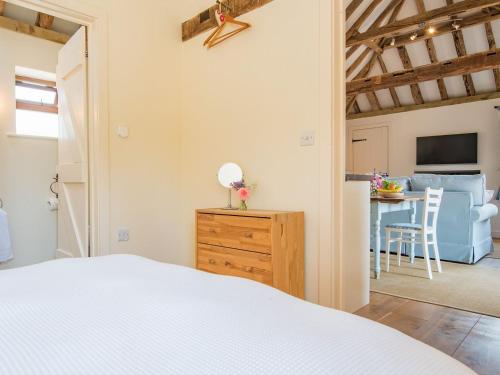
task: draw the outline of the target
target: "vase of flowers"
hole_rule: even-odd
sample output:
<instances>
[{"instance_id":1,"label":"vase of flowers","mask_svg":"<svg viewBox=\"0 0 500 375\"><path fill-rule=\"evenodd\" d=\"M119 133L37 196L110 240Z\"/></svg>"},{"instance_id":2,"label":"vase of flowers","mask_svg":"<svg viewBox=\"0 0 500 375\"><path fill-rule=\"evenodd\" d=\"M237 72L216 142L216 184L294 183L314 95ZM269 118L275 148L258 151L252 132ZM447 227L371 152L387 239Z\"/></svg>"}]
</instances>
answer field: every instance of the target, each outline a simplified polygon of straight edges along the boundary
<instances>
[{"instance_id":1,"label":"vase of flowers","mask_svg":"<svg viewBox=\"0 0 500 375\"><path fill-rule=\"evenodd\" d=\"M251 187L246 185L245 181L243 180L236 182L232 183L232 187L237 193L240 200L240 204L239 209L243 211L245 211L248 209L247 202L251 195Z\"/></svg>"},{"instance_id":2,"label":"vase of flowers","mask_svg":"<svg viewBox=\"0 0 500 375\"><path fill-rule=\"evenodd\" d=\"M383 182L384 180L381 175L374 173L371 179L371 184L370 188L372 196L373 195L377 195L380 188L382 188Z\"/></svg>"}]
</instances>

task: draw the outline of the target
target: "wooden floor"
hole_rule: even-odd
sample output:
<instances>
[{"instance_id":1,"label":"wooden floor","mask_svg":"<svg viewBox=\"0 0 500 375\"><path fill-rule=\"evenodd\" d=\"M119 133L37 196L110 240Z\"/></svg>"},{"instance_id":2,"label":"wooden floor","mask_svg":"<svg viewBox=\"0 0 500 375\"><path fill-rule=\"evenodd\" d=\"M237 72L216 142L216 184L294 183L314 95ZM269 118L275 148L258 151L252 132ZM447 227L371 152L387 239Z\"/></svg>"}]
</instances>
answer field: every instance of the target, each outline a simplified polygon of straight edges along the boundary
<instances>
[{"instance_id":1,"label":"wooden floor","mask_svg":"<svg viewBox=\"0 0 500 375\"><path fill-rule=\"evenodd\" d=\"M500 318L495 318L436 305L409 300L377 293L371 293L371 304L359 310L356 314L381 323L399 330L406 334L446 353L467 365L481 375L500 375Z\"/></svg>"}]
</instances>

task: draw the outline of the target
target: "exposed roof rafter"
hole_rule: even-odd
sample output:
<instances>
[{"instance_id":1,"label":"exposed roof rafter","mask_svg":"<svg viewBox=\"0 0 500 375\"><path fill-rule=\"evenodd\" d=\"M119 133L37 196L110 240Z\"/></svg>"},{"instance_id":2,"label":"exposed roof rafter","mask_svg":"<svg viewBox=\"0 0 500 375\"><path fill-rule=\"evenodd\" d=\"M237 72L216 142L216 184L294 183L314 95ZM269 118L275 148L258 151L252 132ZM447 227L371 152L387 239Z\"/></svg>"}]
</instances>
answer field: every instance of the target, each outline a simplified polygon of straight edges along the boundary
<instances>
[{"instance_id":1,"label":"exposed roof rafter","mask_svg":"<svg viewBox=\"0 0 500 375\"><path fill-rule=\"evenodd\" d=\"M351 46L364 43L367 41L377 39L384 37L390 37L397 36L399 33L418 28L422 24L447 20L451 16L467 11L500 5L500 0L464 0L457 3L428 11L424 13L402 19L377 28L369 29L363 33L353 35L348 37L345 45Z\"/></svg>"},{"instance_id":2,"label":"exposed roof rafter","mask_svg":"<svg viewBox=\"0 0 500 375\"><path fill-rule=\"evenodd\" d=\"M385 74L373 77L354 80L347 83L346 93L349 95L407 85L409 85L441 78L472 73L492 69L500 66L500 49L497 49L489 51L483 52L441 62Z\"/></svg>"}]
</instances>

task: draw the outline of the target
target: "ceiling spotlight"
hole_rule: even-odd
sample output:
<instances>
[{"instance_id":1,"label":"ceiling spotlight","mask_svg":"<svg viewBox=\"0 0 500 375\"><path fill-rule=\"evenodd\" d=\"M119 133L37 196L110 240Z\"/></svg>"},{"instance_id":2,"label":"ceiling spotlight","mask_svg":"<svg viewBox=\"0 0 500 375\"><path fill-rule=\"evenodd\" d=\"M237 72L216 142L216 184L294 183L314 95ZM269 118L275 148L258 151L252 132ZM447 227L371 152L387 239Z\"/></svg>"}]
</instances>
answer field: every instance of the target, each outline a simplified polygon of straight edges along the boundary
<instances>
[{"instance_id":1,"label":"ceiling spotlight","mask_svg":"<svg viewBox=\"0 0 500 375\"><path fill-rule=\"evenodd\" d=\"M415 41L417 39L418 35L416 32L414 33L410 36L410 40L413 41Z\"/></svg>"},{"instance_id":2,"label":"ceiling spotlight","mask_svg":"<svg viewBox=\"0 0 500 375\"><path fill-rule=\"evenodd\" d=\"M396 41L394 37L391 39L390 45L392 46L395 46Z\"/></svg>"},{"instance_id":3,"label":"ceiling spotlight","mask_svg":"<svg viewBox=\"0 0 500 375\"><path fill-rule=\"evenodd\" d=\"M427 28L427 32L430 34L434 34L436 31L435 27L434 26L430 26Z\"/></svg>"},{"instance_id":4,"label":"ceiling spotlight","mask_svg":"<svg viewBox=\"0 0 500 375\"><path fill-rule=\"evenodd\" d=\"M450 25L456 30L459 30L461 26L460 23L456 22L458 21L452 21L454 22Z\"/></svg>"}]
</instances>

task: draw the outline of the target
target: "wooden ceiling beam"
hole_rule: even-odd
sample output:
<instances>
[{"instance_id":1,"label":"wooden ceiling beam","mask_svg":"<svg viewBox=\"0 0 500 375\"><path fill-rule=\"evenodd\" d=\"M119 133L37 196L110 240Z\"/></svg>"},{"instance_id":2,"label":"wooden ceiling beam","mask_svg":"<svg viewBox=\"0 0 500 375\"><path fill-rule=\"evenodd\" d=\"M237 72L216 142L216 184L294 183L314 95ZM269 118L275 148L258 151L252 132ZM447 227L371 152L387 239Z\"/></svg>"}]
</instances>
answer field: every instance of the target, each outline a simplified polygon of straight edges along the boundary
<instances>
[{"instance_id":1,"label":"wooden ceiling beam","mask_svg":"<svg viewBox=\"0 0 500 375\"><path fill-rule=\"evenodd\" d=\"M484 25L487 38L489 47L491 49L496 49L496 43L491 24L492 23L488 22L484 24ZM492 72L494 77L496 89L498 91L500 91L500 69L496 68L492 70Z\"/></svg>"},{"instance_id":2,"label":"wooden ceiling beam","mask_svg":"<svg viewBox=\"0 0 500 375\"><path fill-rule=\"evenodd\" d=\"M431 63L438 63L439 61L437 57L437 55L434 43L432 39L426 39L426 46L430 60ZM437 78L437 81L438 89L440 93L441 100L446 100L449 98L446 86L444 80L441 78Z\"/></svg>"},{"instance_id":3,"label":"wooden ceiling beam","mask_svg":"<svg viewBox=\"0 0 500 375\"><path fill-rule=\"evenodd\" d=\"M457 3L438 8L413 16L387 24L378 28L369 29L365 32L350 36L346 43L348 47L358 44L362 44L370 40L378 39L384 37L392 37L402 32L406 32L409 29L414 29L418 28L420 24L424 23L435 22L446 20L451 16L467 11L494 6L500 4L500 0L464 0Z\"/></svg>"},{"instance_id":4,"label":"wooden ceiling beam","mask_svg":"<svg viewBox=\"0 0 500 375\"><path fill-rule=\"evenodd\" d=\"M206 31L213 29L218 25L215 16L215 12L220 6L216 4L190 19L182 23L182 41L186 41ZM230 4L227 5L232 9L227 14L235 18L261 7L264 6L273 1L274 0L231 0ZM227 3L227 1L222 1L223 3Z\"/></svg>"},{"instance_id":5,"label":"wooden ceiling beam","mask_svg":"<svg viewBox=\"0 0 500 375\"><path fill-rule=\"evenodd\" d=\"M373 53L369 61L357 74L354 79L358 79L365 78L370 72L377 58L377 54ZM393 10L388 22L391 23L395 21L401 10L404 3L402 0ZM347 97L346 113L349 113L352 107L356 102L357 94L352 95ZM379 46L384 46L386 39L382 38L378 40Z\"/></svg>"},{"instance_id":6,"label":"wooden ceiling beam","mask_svg":"<svg viewBox=\"0 0 500 375\"><path fill-rule=\"evenodd\" d=\"M37 16L36 25L42 28L50 30L52 28L54 20L54 16L39 12Z\"/></svg>"},{"instance_id":7,"label":"wooden ceiling beam","mask_svg":"<svg viewBox=\"0 0 500 375\"><path fill-rule=\"evenodd\" d=\"M366 56L370 53L370 49L367 47L349 67L346 72L346 78L348 78L357 67L365 60ZM405 1L401 1L393 8L392 13L388 21L388 23L394 22L398 15ZM383 49L386 41L382 38L377 41L379 47ZM372 60L369 61L365 66L365 67L369 65L370 67L374 64L376 56L372 56ZM367 77L365 76L369 74L369 69L363 77L359 76L354 79ZM365 69L361 69L361 73L365 71Z\"/></svg>"},{"instance_id":8,"label":"wooden ceiling beam","mask_svg":"<svg viewBox=\"0 0 500 375\"><path fill-rule=\"evenodd\" d=\"M6 17L0 15L0 28L4 28L13 31L29 35L61 44L65 44L69 40L70 36L66 34L61 33L46 29Z\"/></svg>"},{"instance_id":9,"label":"wooden ceiling beam","mask_svg":"<svg viewBox=\"0 0 500 375\"><path fill-rule=\"evenodd\" d=\"M356 59L347 69L346 72L346 78L348 78L357 68L366 58L369 54L370 54L371 50L370 48L365 48L365 49Z\"/></svg>"},{"instance_id":10,"label":"wooden ceiling beam","mask_svg":"<svg viewBox=\"0 0 500 375\"><path fill-rule=\"evenodd\" d=\"M361 69L355 77L354 80L363 78L367 76L371 70L376 60L377 55L374 52L371 57L369 62ZM347 96L346 101L346 113L349 113L352 107L356 102L357 95L358 94L354 93L352 94Z\"/></svg>"},{"instance_id":11,"label":"wooden ceiling beam","mask_svg":"<svg viewBox=\"0 0 500 375\"><path fill-rule=\"evenodd\" d=\"M389 87L389 91L394 104L394 106L399 107L401 104L397 93L395 89L396 88L391 87L390 89ZM378 61L380 66L383 73L388 73L388 70L386 66L382 56L380 55L376 57Z\"/></svg>"},{"instance_id":12,"label":"wooden ceiling beam","mask_svg":"<svg viewBox=\"0 0 500 375\"><path fill-rule=\"evenodd\" d=\"M394 37L394 45L389 45L384 46L384 49L396 48L400 46L418 42L454 32L450 20L441 24L435 24L435 33L430 34L422 30L414 31L400 35ZM496 10L488 14L480 13L465 17L459 21L460 27L462 30L469 27L483 24L487 22L491 22L500 18L500 10ZM417 35L413 41L410 37L415 31Z\"/></svg>"},{"instance_id":13,"label":"wooden ceiling beam","mask_svg":"<svg viewBox=\"0 0 500 375\"><path fill-rule=\"evenodd\" d=\"M355 34L358 34L358 30L369 16L372 14L375 9L382 1L383 0L372 0L372 1L369 5L363 12L355 21L353 24L346 33L346 40L348 39Z\"/></svg>"},{"instance_id":14,"label":"wooden ceiling beam","mask_svg":"<svg viewBox=\"0 0 500 375\"><path fill-rule=\"evenodd\" d=\"M412 64L406 48L406 47L402 46L398 48L398 52L404 69L410 70L414 68ZM424 102L422 94L420 88L417 83L411 83L410 86L412 96L415 103L416 104L423 104Z\"/></svg>"},{"instance_id":15,"label":"wooden ceiling beam","mask_svg":"<svg viewBox=\"0 0 500 375\"><path fill-rule=\"evenodd\" d=\"M375 93L376 92L369 92L367 93L366 93L368 100L371 106L372 111L376 111L381 110L380 102L379 101Z\"/></svg>"},{"instance_id":16,"label":"wooden ceiling beam","mask_svg":"<svg viewBox=\"0 0 500 375\"><path fill-rule=\"evenodd\" d=\"M430 38L425 40L429 58L431 63L437 63L438 61L437 55L433 39ZM441 100L444 100L448 99L448 95L444 80L438 77L437 81L438 89L440 93ZM425 5L423 0L415 0L418 12L421 13L427 12L426 11Z\"/></svg>"},{"instance_id":17,"label":"wooden ceiling beam","mask_svg":"<svg viewBox=\"0 0 500 375\"><path fill-rule=\"evenodd\" d=\"M393 10L399 4L403 2L403 0L392 0L390 4L385 8L373 23L368 26L368 28L370 28L375 27L375 28L379 27L382 23ZM360 46L359 44L354 46L350 47L346 54L346 59L348 59ZM372 45L376 45L376 43L371 41Z\"/></svg>"},{"instance_id":18,"label":"wooden ceiling beam","mask_svg":"<svg viewBox=\"0 0 500 375\"><path fill-rule=\"evenodd\" d=\"M351 113L346 116L348 120L371 117L394 114L406 112L416 110L433 108L474 102L487 100L496 99L500 98L500 92L493 92L491 93L479 94L475 96L468 96L450 99L446 100L442 100L430 102L418 105L409 105L393 108L383 109L379 111L375 111L356 113Z\"/></svg>"},{"instance_id":19,"label":"wooden ceiling beam","mask_svg":"<svg viewBox=\"0 0 500 375\"><path fill-rule=\"evenodd\" d=\"M467 55L463 34L461 30L457 30L452 32L452 34L458 58ZM463 79L466 90L468 96L475 96L476 92L473 80L470 74L463 75ZM454 0L446 0L447 5L450 6L454 4Z\"/></svg>"},{"instance_id":20,"label":"wooden ceiling beam","mask_svg":"<svg viewBox=\"0 0 500 375\"><path fill-rule=\"evenodd\" d=\"M352 0L350 4L347 6L346 11L346 18L345 18L347 21L356 10L363 1L364 0Z\"/></svg>"},{"instance_id":21,"label":"wooden ceiling beam","mask_svg":"<svg viewBox=\"0 0 500 375\"><path fill-rule=\"evenodd\" d=\"M500 66L500 49L497 49L489 51L473 54L458 58L395 72L380 75L374 77L357 79L347 83L346 95L356 95L362 92L374 91L388 88L414 84L421 82L442 78L493 69Z\"/></svg>"}]
</instances>

